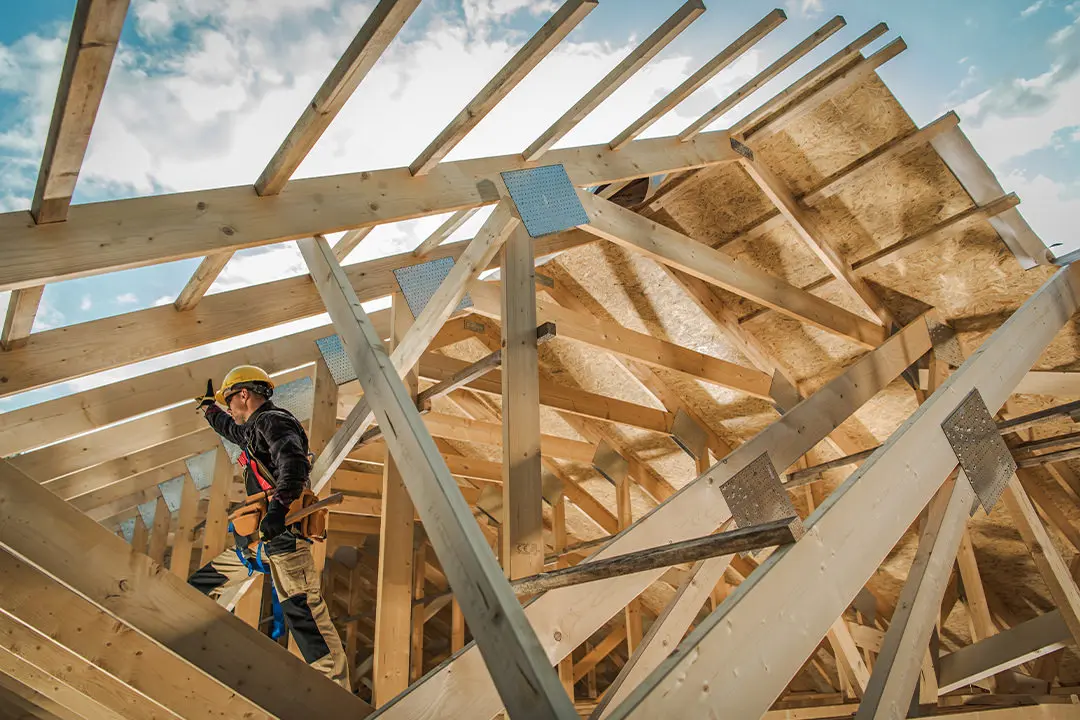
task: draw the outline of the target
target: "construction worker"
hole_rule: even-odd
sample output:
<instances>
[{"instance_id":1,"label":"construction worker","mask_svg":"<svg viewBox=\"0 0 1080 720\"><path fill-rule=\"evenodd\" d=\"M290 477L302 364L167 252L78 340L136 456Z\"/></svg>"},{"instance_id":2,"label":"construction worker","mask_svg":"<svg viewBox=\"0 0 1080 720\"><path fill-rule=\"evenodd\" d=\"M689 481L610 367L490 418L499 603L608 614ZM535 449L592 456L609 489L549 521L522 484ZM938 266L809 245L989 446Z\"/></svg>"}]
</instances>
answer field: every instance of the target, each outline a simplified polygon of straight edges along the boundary
<instances>
[{"instance_id":1,"label":"construction worker","mask_svg":"<svg viewBox=\"0 0 1080 720\"><path fill-rule=\"evenodd\" d=\"M261 543L249 545L255 539L234 534L237 545L224 551L193 574L188 583L225 605L233 594L224 592L243 583L266 560L287 626L302 655L311 666L350 691L345 652L320 591L320 578L315 568L310 541L302 536L299 523L286 527L286 516L291 504L299 498L309 483L308 439L300 422L289 412L270 401L275 386L266 371L248 364L231 369L215 394L212 381L208 381L206 395L196 398L208 422L219 435L242 448L240 463L244 468L248 496L264 493L268 499L258 530ZM224 412L217 403L228 408Z\"/></svg>"}]
</instances>

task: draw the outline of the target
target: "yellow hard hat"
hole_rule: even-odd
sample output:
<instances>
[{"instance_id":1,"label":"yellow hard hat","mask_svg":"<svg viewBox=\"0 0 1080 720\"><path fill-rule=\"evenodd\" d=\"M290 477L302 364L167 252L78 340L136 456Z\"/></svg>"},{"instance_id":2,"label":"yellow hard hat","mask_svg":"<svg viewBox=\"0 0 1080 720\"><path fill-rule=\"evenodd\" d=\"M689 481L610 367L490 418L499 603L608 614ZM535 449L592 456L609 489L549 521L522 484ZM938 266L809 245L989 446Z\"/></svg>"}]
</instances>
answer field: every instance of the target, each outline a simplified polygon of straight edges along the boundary
<instances>
[{"instance_id":1,"label":"yellow hard hat","mask_svg":"<svg viewBox=\"0 0 1080 720\"><path fill-rule=\"evenodd\" d=\"M269 375L261 368L251 365L242 365L234 368L227 373L219 389L215 394L215 399L223 405L227 405L227 397L242 389L252 387L251 383L265 383L271 391L275 386Z\"/></svg>"}]
</instances>

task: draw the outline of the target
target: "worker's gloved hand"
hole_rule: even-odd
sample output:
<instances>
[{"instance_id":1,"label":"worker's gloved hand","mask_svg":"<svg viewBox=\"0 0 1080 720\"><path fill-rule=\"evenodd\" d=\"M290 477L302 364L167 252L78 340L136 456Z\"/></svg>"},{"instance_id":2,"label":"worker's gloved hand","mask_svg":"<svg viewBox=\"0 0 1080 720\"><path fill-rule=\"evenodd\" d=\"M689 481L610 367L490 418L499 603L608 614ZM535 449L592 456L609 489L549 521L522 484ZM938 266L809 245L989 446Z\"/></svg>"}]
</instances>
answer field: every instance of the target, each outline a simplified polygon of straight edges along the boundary
<instances>
[{"instance_id":1,"label":"worker's gloved hand","mask_svg":"<svg viewBox=\"0 0 1080 720\"><path fill-rule=\"evenodd\" d=\"M267 510L260 524L260 533L263 541L269 541L286 531L285 519L287 514L287 507L275 499L270 501L268 504Z\"/></svg>"},{"instance_id":2,"label":"worker's gloved hand","mask_svg":"<svg viewBox=\"0 0 1080 720\"><path fill-rule=\"evenodd\" d=\"M198 404L198 408L204 412L211 406L215 405L215 396L212 379L208 379L205 395L194 398Z\"/></svg>"}]
</instances>

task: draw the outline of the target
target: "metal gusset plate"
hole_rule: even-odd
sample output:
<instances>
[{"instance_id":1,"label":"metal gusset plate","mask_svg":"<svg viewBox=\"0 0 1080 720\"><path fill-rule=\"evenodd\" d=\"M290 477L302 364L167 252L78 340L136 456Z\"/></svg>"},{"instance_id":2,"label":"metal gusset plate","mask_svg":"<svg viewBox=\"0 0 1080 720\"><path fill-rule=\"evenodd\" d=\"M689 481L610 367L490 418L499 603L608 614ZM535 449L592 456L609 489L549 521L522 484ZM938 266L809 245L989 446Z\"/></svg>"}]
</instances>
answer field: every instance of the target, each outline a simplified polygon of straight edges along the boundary
<instances>
[{"instance_id":1,"label":"metal gusset plate","mask_svg":"<svg viewBox=\"0 0 1080 720\"><path fill-rule=\"evenodd\" d=\"M335 383L339 386L357 379L355 371L338 335L334 334L323 338L317 339L315 343L327 366Z\"/></svg>"},{"instance_id":2,"label":"metal gusset plate","mask_svg":"<svg viewBox=\"0 0 1080 720\"><path fill-rule=\"evenodd\" d=\"M119 527L124 540L130 544L132 541L135 527L136 519L133 517L120 522Z\"/></svg>"},{"instance_id":3,"label":"metal gusset plate","mask_svg":"<svg viewBox=\"0 0 1080 720\"><path fill-rule=\"evenodd\" d=\"M754 153L748 146L734 138L730 138L730 145L733 150L744 157L751 161L754 161Z\"/></svg>"},{"instance_id":4,"label":"metal gusset plate","mask_svg":"<svg viewBox=\"0 0 1080 720\"><path fill-rule=\"evenodd\" d=\"M157 503L156 498L137 505L137 509L143 521L144 525L148 528L152 526L155 519Z\"/></svg>"},{"instance_id":5,"label":"metal gusset plate","mask_svg":"<svg viewBox=\"0 0 1080 720\"><path fill-rule=\"evenodd\" d=\"M314 397L314 382L310 376L305 376L276 387L273 394L272 399L275 405L288 411L301 421L310 419L313 407Z\"/></svg>"},{"instance_id":6,"label":"metal gusset plate","mask_svg":"<svg viewBox=\"0 0 1080 720\"><path fill-rule=\"evenodd\" d=\"M198 455L186 459L185 463L189 473L197 489L201 491L210 487L213 481L214 466L217 449L211 449ZM235 445L223 440L223 445L235 447Z\"/></svg>"},{"instance_id":7,"label":"metal gusset plate","mask_svg":"<svg viewBox=\"0 0 1080 720\"><path fill-rule=\"evenodd\" d=\"M393 271L399 287L414 318L418 317L450 272L454 265L454 259L449 256L409 266L398 268ZM470 296L466 293L455 309L455 313L473 306Z\"/></svg>"},{"instance_id":8,"label":"metal gusset plate","mask_svg":"<svg viewBox=\"0 0 1080 720\"><path fill-rule=\"evenodd\" d=\"M679 408L676 412L670 428L670 434L672 438L680 448L694 459L699 459L707 457L708 438L705 430L686 413L683 409Z\"/></svg>"},{"instance_id":9,"label":"metal gusset plate","mask_svg":"<svg viewBox=\"0 0 1080 720\"><path fill-rule=\"evenodd\" d=\"M170 513L176 513L180 509L185 478L184 474L158 484L159 490L166 503Z\"/></svg>"},{"instance_id":10,"label":"metal gusset plate","mask_svg":"<svg viewBox=\"0 0 1080 720\"><path fill-rule=\"evenodd\" d=\"M795 509L767 453L763 453L737 473L721 486L720 490L731 512L737 527L742 528L751 527L768 522L797 516ZM797 534L801 536L802 531L800 523Z\"/></svg>"},{"instance_id":11,"label":"metal gusset plate","mask_svg":"<svg viewBox=\"0 0 1080 720\"><path fill-rule=\"evenodd\" d=\"M592 461L593 467L604 477L614 484L621 482L628 475L628 461L623 457L605 441L601 440L596 448Z\"/></svg>"},{"instance_id":12,"label":"metal gusset plate","mask_svg":"<svg viewBox=\"0 0 1080 720\"><path fill-rule=\"evenodd\" d=\"M559 164L520 170L502 172L501 176L528 234L534 238L563 231L589 223L589 218L563 165Z\"/></svg>"},{"instance_id":13,"label":"metal gusset plate","mask_svg":"<svg viewBox=\"0 0 1080 720\"><path fill-rule=\"evenodd\" d=\"M1016 470L1017 466L978 390L974 388L942 424L942 428L981 505L987 513L991 511Z\"/></svg>"},{"instance_id":14,"label":"metal gusset plate","mask_svg":"<svg viewBox=\"0 0 1080 720\"><path fill-rule=\"evenodd\" d=\"M937 359L946 363L952 367L959 367L964 363L965 358L955 330L950 326L937 320L932 316L927 316L926 321L934 353Z\"/></svg>"}]
</instances>

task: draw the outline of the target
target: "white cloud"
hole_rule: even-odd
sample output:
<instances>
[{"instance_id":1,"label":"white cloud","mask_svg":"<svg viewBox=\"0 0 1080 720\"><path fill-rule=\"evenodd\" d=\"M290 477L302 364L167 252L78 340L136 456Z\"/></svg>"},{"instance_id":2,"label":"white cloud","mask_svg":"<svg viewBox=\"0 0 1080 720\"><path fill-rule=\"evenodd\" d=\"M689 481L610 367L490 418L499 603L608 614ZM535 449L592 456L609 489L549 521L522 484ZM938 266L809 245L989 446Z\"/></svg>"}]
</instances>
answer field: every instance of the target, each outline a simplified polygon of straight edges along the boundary
<instances>
[{"instance_id":1,"label":"white cloud","mask_svg":"<svg viewBox=\"0 0 1080 720\"><path fill-rule=\"evenodd\" d=\"M824 10L824 0L786 0L785 5L790 13L795 14L803 18L819 16Z\"/></svg>"},{"instance_id":2,"label":"white cloud","mask_svg":"<svg viewBox=\"0 0 1080 720\"><path fill-rule=\"evenodd\" d=\"M64 326L67 322L66 315L53 304L50 294L47 290L43 295L33 322L32 328L32 332L38 332Z\"/></svg>"},{"instance_id":3,"label":"white cloud","mask_svg":"<svg viewBox=\"0 0 1080 720\"><path fill-rule=\"evenodd\" d=\"M559 5L553 0L463 0L463 9L467 23L471 26L477 26L487 23L496 22L523 9L528 9L532 15L543 15L555 12Z\"/></svg>"},{"instance_id":4,"label":"white cloud","mask_svg":"<svg viewBox=\"0 0 1080 720\"><path fill-rule=\"evenodd\" d=\"M1021 11L1020 15L1022 18L1026 18L1038 12L1043 6L1045 4L1045 0L1038 0Z\"/></svg>"},{"instance_id":5,"label":"white cloud","mask_svg":"<svg viewBox=\"0 0 1080 720\"><path fill-rule=\"evenodd\" d=\"M93 305L92 299L90 295L86 293L81 299L79 307L80 310L85 312L91 309Z\"/></svg>"},{"instance_id":6,"label":"white cloud","mask_svg":"<svg viewBox=\"0 0 1080 720\"><path fill-rule=\"evenodd\" d=\"M133 292L126 292L115 297L115 302L122 305L131 304L135 304L138 302L138 298Z\"/></svg>"},{"instance_id":7,"label":"white cloud","mask_svg":"<svg viewBox=\"0 0 1080 720\"><path fill-rule=\"evenodd\" d=\"M1016 192L1022 199L1021 210L1025 218L1047 246L1061 244L1051 249L1057 256L1080 248L1080 239L1075 232L1076 218L1080 216L1080 181L1072 188L1036 173L1031 177L1021 171L1014 171L1003 178L1003 185L1009 190Z\"/></svg>"},{"instance_id":8,"label":"white cloud","mask_svg":"<svg viewBox=\"0 0 1080 720\"><path fill-rule=\"evenodd\" d=\"M175 296L166 295L158 298L154 301L153 306L156 307L167 305L172 303L176 300Z\"/></svg>"}]
</instances>

